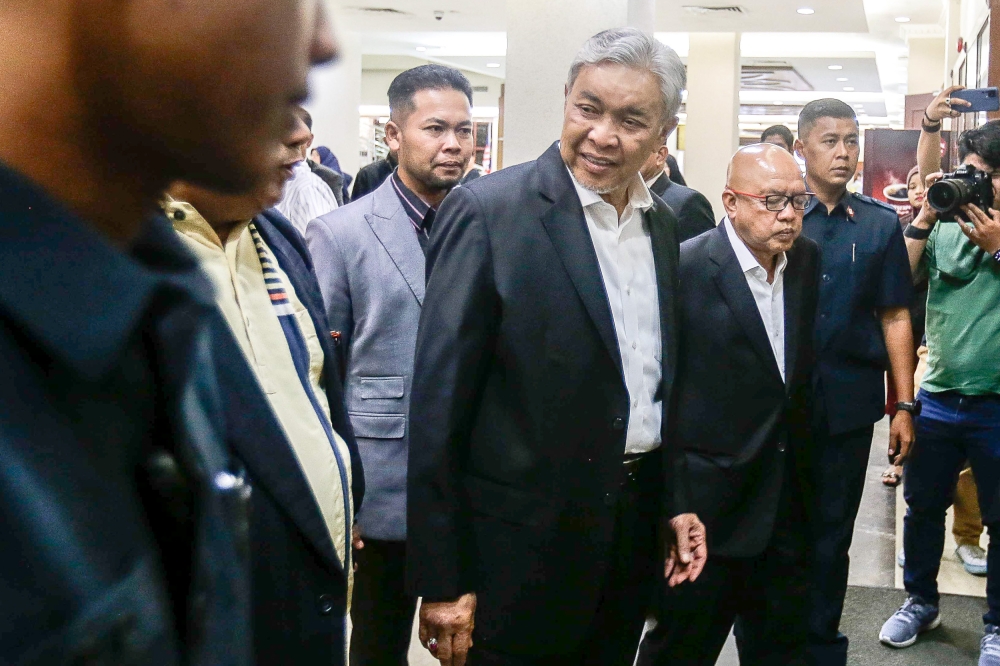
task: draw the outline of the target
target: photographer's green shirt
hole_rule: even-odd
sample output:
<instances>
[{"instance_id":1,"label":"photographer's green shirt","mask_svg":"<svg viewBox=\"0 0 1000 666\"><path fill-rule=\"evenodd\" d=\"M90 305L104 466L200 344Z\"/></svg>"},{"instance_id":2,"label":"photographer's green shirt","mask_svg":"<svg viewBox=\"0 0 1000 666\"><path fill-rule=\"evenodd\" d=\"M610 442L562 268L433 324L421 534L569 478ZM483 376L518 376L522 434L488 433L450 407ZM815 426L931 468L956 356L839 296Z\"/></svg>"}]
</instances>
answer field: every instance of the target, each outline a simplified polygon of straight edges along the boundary
<instances>
[{"instance_id":1,"label":"photographer's green shirt","mask_svg":"<svg viewBox=\"0 0 1000 666\"><path fill-rule=\"evenodd\" d=\"M930 392L956 391L967 395L1000 394L1000 264L968 239L956 223L938 223L929 238L925 251L925 260L929 275L926 329L928 356L928 368L920 387Z\"/></svg>"}]
</instances>

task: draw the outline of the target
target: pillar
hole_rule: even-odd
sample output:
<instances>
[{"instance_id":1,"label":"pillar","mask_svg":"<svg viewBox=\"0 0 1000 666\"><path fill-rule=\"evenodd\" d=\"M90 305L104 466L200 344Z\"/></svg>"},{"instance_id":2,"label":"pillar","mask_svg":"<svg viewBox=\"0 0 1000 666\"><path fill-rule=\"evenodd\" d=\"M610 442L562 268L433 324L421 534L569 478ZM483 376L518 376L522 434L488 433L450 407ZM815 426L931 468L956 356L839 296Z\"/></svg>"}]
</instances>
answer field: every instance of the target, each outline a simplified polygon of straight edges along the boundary
<instances>
[{"instance_id":1,"label":"pillar","mask_svg":"<svg viewBox=\"0 0 1000 666\"><path fill-rule=\"evenodd\" d=\"M362 63L361 39L359 33L343 32L338 35L341 56L335 63L314 69L310 76L310 98L305 106L313 118L314 145L324 145L330 148L337 157L343 170L352 175L356 174L360 166L360 118Z\"/></svg>"},{"instance_id":2,"label":"pillar","mask_svg":"<svg viewBox=\"0 0 1000 666\"><path fill-rule=\"evenodd\" d=\"M630 0L507 0L507 53L504 110L503 167L509 166L535 159L560 137L563 115L564 93L569 67L575 54L586 40L602 30L626 25Z\"/></svg>"},{"instance_id":3,"label":"pillar","mask_svg":"<svg viewBox=\"0 0 1000 666\"><path fill-rule=\"evenodd\" d=\"M911 36L908 40L908 46L909 54L907 66L908 70L907 95L932 93L941 90L946 79L942 75L942 67L947 62L944 37L922 37Z\"/></svg>"},{"instance_id":4,"label":"pillar","mask_svg":"<svg viewBox=\"0 0 1000 666\"><path fill-rule=\"evenodd\" d=\"M945 60L942 81L946 87L952 84L952 73L959 55L957 48L958 40L961 34L962 0L945 0L946 25L945 30Z\"/></svg>"},{"instance_id":5,"label":"pillar","mask_svg":"<svg viewBox=\"0 0 1000 666\"><path fill-rule=\"evenodd\" d=\"M685 179L689 186L704 194L711 203L717 220L725 214L721 200L729 160L740 144L738 124L740 79L740 33L691 33L688 59L684 170Z\"/></svg>"}]
</instances>

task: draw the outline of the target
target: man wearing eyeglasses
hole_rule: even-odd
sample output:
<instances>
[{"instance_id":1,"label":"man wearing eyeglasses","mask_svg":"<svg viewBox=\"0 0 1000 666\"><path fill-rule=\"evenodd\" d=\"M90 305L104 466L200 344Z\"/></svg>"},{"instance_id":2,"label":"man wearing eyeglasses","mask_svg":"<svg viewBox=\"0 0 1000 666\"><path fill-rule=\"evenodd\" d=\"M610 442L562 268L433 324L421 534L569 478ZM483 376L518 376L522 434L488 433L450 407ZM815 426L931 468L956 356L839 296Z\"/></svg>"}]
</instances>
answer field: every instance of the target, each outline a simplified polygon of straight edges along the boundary
<instances>
[{"instance_id":1,"label":"man wearing eyeglasses","mask_svg":"<svg viewBox=\"0 0 1000 666\"><path fill-rule=\"evenodd\" d=\"M803 234L819 244L822 255L815 337L817 372L815 383L816 479L818 514L814 523L814 562L810 640L816 665L845 666L848 640L838 631L847 585L850 547L870 453L874 425L885 413L885 371L891 368L898 408L890 426L889 459L901 464L914 440L913 418L921 407L914 399L913 381L915 360L909 309L912 293L911 275L901 228L894 209L871 198L847 191L847 184L854 176L859 157L859 129L854 109L838 99L822 99L807 104L799 116L796 152L805 159L807 184L815 195L804 214Z\"/></svg>"},{"instance_id":2,"label":"man wearing eyeglasses","mask_svg":"<svg viewBox=\"0 0 1000 666\"><path fill-rule=\"evenodd\" d=\"M680 245L678 345L671 441L685 451L691 506L706 524L713 551L697 581L659 592L656 627L648 633L640 649L638 666L714 664L737 617L742 666L796 666L806 663L809 558L808 553L812 469L811 403L814 362L812 329L817 303L819 254L815 243L800 236L803 212L810 199L797 164L790 153L775 145L758 144L742 148L731 161L727 187L722 197L727 216L720 225Z\"/></svg>"}]
</instances>

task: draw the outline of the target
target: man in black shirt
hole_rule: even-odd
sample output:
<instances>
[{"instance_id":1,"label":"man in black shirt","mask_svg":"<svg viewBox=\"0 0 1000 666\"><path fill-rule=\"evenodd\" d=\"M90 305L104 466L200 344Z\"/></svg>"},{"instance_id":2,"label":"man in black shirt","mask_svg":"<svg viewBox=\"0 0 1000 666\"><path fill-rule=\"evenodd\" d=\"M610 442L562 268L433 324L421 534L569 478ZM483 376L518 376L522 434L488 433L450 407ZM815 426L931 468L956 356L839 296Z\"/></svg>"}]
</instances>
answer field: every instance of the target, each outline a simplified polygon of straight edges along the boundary
<instances>
[{"instance_id":1,"label":"man in black shirt","mask_svg":"<svg viewBox=\"0 0 1000 666\"><path fill-rule=\"evenodd\" d=\"M222 447L220 404L205 319L212 298L193 261L162 217L142 224L169 182L181 178L233 193L251 188L272 168L269 158L291 121L292 105L304 96L310 64L330 59L336 53L319 0L242 0L225 3L179 3L160 0L132 3L53 1L9 0L0 4L0 88L5 102L0 106L0 323L0 501L4 538L0 545L0 664L106 663L119 665L240 664L251 663L248 619L246 485Z\"/></svg>"},{"instance_id":2,"label":"man in black shirt","mask_svg":"<svg viewBox=\"0 0 1000 666\"><path fill-rule=\"evenodd\" d=\"M356 177L351 195L351 201L355 201L377 189L391 175L398 165L397 156L390 152L386 158L382 158L360 169Z\"/></svg>"}]
</instances>

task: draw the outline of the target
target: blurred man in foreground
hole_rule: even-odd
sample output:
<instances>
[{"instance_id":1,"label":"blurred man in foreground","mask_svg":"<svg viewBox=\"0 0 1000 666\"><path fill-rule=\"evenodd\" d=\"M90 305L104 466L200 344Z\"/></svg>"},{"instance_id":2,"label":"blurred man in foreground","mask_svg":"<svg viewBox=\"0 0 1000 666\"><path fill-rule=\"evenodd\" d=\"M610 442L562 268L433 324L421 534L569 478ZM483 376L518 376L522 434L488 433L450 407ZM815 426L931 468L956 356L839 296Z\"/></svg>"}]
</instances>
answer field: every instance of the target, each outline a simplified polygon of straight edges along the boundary
<instances>
[{"instance_id":1,"label":"blurred man in foreground","mask_svg":"<svg viewBox=\"0 0 1000 666\"><path fill-rule=\"evenodd\" d=\"M346 619L352 575L350 539L354 505L360 504L363 478L340 387L337 359L305 244L288 221L271 208L282 195L282 187L300 157L299 147L310 132L301 116L272 161L274 168L261 185L244 195L225 195L184 182L174 183L165 209L179 234L214 283L217 309L213 314L212 342L226 420L226 444L247 470L246 481L254 492L249 521L254 659L257 666L345 664Z\"/></svg>"}]
</instances>

